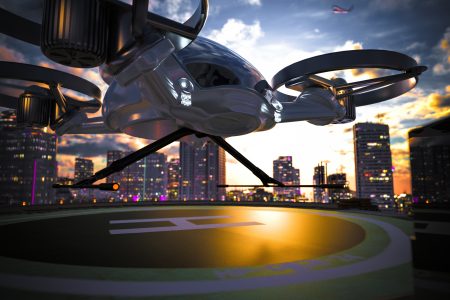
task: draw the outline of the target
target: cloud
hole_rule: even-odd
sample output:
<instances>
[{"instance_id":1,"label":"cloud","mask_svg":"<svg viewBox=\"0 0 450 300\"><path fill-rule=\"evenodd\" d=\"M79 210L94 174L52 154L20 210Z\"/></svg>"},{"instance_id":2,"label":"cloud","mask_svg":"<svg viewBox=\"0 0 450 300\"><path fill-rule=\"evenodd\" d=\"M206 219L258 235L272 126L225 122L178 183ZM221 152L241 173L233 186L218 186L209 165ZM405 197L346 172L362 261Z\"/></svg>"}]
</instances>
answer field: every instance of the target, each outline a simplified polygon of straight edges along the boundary
<instances>
[{"instance_id":1,"label":"cloud","mask_svg":"<svg viewBox=\"0 0 450 300\"><path fill-rule=\"evenodd\" d=\"M348 133L353 131L353 130L350 126L349 128L345 128L343 131L344 133Z\"/></svg>"},{"instance_id":2,"label":"cloud","mask_svg":"<svg viewBox=\"0 0 450 300\"><path fill-rule=\"evenodd\" d=\"M397 0L393 1L379 0L373 0L370 4L370 8L371 10L392 11L410 9L412 6L413 1L411 0Z\"/></svg>"},{"instance_id":3,"label":"cloud","mask_svg":"<svg viewBox=\"0 0 450 300\"><path fill-rule=\"evenodd\" d=\"M208 37L209 38L219 43L232 48L240 48L253 46L257 40L264 36L264 33L261 28L259 21L254 21L253 24L245 24L242 20L232 18L227 20L227 21L221 29L217 30L212 30Z\"/></svg>"},{"instance_id":4,"label":"cloud","mask_svg":"<svg viewBox=\"0 0 450 300\"><path fill-rule=\"evenodd\" d=\"M2 45L1 47L0 45L0 60L2 61L17 62L21 62L21 63L25 62L25 59L23 54L19 52Z\"/></svg>"},{"instance_id":5,"label":"cloud","mask_svg":"<svg viewBox=\"0 0 450 300\"><path fill-rule=\"evenodd\" d=\"M408 51L416 50L420 50L426 48L426 43L424 42L416 42L418 41L414 42L409 45L404 49Z\"/></svg>"},{"instance_id":6,"label":"cloud","mask_svg":"<svg viewBox=\"0 0 450 300\"><path fill-rule=\"evenodd\" d=\"M335 53L336 52L340 51L353 50L359 50L363 49L363 44L360 42L355 42L352 40L348 40L342 45L340 45L334 48Z\"/></svg>"},{"instance_id":7,"label":"cloud","mask_svg":"<svg viewBox=\"0 0 450 300\"><path fill-rule=\"evenodd\" d=\"M450 94L431 93L428 97L429 104L432 109L438 110L450 108Z\"/></svg>"},{"instance_id":8,"label":"cloud","mask_svg":"<svg viewBox=\"0 0 450 300\"><path fill-rule=\"evenodd\" d=\"M262 5L261 0L240 0L246 4L253 6L260 6Z\"/></svg>"},{"instance_id":9,"label":"cloud","mask_svg":"<svg viewBox=\"0 0 450 300\"><path fill-rule=\"evenodd\" d=\"M440 76L445 75L450 73L450 27L447 27L445 32L443 36L433 50L434 50L435 56L438 61L433 67L433 74Z\"/></svg>"},{"instance_id":10,"label":"cloud","mask_svg":"<svg viewBox=\"0 0 450 300\"><path fill-rule=\"evenodd\" d=\"M102 155L106 155L108 150L117 150L126 151L130 150L130 146L126 143L121 142L116 139L116 137L107 135L100 136L98 135L72 135L70 136L65 136L60 139L58 146L58 152L62 154L74 155L84 157L92 157Z\"/></svg>"}]
</instances>

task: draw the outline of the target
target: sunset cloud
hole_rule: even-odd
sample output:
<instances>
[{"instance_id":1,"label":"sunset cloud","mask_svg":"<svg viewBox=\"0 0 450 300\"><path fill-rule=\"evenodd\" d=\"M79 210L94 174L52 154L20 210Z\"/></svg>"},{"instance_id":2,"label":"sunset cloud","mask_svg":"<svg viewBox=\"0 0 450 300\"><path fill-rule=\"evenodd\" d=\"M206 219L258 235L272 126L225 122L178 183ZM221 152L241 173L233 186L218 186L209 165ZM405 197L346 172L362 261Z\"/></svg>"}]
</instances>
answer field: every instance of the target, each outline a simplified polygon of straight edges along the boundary
<instances>
[{"instance_id":1,"label":"sunset cloud","mask_svg":"<svg viewBox=\"0 0 450 300\"><path fill-rule=\"evenodd\" d=\"M435 54L438 61L432 68L434 74L440 76L445 75L450 73L450 27L447 27L445 32L443 36L438 43L434 48Z\"/></svg>"}]
</instances>

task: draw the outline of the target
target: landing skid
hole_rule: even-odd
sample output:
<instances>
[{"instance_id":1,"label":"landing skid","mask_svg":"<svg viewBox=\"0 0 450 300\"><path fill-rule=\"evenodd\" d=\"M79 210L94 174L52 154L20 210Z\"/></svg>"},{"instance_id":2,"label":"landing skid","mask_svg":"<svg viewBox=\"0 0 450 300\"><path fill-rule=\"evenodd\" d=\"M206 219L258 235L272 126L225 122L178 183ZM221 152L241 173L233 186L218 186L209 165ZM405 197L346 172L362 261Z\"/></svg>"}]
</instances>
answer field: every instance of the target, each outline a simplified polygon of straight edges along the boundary
<instances>
[{"instance_id":1,"label":"landing skid","mask_svg":"<svg viewBox=\"0 0 450 300\"><path fill-rule=\"evenodd\" d=\"M343 185L332 185L328 184L310 185L286 185L270 176L256 166L221 137L198 132L187 128L180 128L174 132L112 163L112 164L97 172L93 175L72 185L53 184L53 188L93 188L95 189L116 191L120 188L118 183L104 183L96 185L95 182L115 173L121 171L128 166L165 147L173 142L185 137L193 134L199 138L207 137L216 144L222 148L248 169L258 178L262 181L262 185L217 185L222 188L231 187L307 187L330 188L343 188Z\"/></svg>"}]
</instances>

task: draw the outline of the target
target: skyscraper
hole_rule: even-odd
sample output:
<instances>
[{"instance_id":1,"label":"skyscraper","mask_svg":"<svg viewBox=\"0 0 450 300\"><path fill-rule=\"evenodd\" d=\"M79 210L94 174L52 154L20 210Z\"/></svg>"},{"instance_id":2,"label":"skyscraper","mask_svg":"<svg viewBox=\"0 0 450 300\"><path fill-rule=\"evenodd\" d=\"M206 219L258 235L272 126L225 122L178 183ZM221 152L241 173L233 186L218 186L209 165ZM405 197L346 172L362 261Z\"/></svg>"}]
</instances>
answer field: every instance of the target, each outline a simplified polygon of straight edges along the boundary
<instances>
[{"instance_id":1,"label":"skyscraper","mask_svg":"<svg viewBox=\"0 0 450 300\"><path fill-rule=\"evenodd\" d=\"M85 179L93 175L94 169L93 160L89 159L82 158L80 157L75 158L74 178L75 182Z\"/></svg>"},{"instance_id":2,"label":"skyscraper","mask_svg":"<svg viewBox=\"0 0 450 300\"><path fill-rule=\"evenodd\" d=\"M331 174L327 176L327 184L340 184L344 185L344 189L328 189L328 193L330 203L335 203L340 200L346 200L351 198L352 196L350 192L346 176L346 173L334 173L336 174Z\"/></svg>"},{"instance_id":3,"label":"skyscraper","mask_svg":"<svg viewBox=\"0 0 450 300\"><path fill-rule=\"evenodd\" d=\"M388 125L371 123L358 123L353 126L354 140L355 166L356 184L357 198L370 198L372 202L380 207L392 207L393 203L393 187L392 162L390 146L389 131Z\"/></svg>"},{"instance_id":4,"label":"skyscraper","mask_svg":"<svg viewBox=\"0 0 450 300\"><path fill-rule=\"evenodd\" d=\"M167 200L167 184L166 155L162 153L152 153L143 159L140 164L143 169L144 178L143 179L144 186L145 196L144 200Z\"/></svg>"},{"instance_id":5,"label":"skyscraper","mask_svg":"<svg viewBox=\"0 0 450 300\"><path fill-rule=\"evenodd\" d=\"M421 127L415 128L408 133L409 141L411 169L412 191L413 201L417 203L437 203L450 202L450 116Z\"/></svg>"},{"instance_id":6,"label":"skyscraper","mask_svg":"<svg viewBox=\"0 0 450 300\"><path fill-rule=\"evenodd\" d=\"M175 158L170 160L167 164L167 192L168 200L179 200L180 186L180 177L181 179L180 170L180 160Z\"/></svg>"},{"instance_id":7,"label":"skyscraper","mask_svg":"<svg viewBox=\"0 0 450 300\"><path fill-rule=\"evenodd\" d=\"M120 184L120 188L117 194L115 194L115 198L119 198L124 201L165 200L166 196L166 187L167 183L166 172L166 156L161 153L152 153L146 157L132 164L121 171L107 177L107 182L116 182ZM107 152L107 165L109 165L113 162L128 155L130 153L128 152L113 150Z\"/></svg>"},{"instance_id":8,"label":"skyscraper","mask_svg":"<svg viewBox=\"0 0 450 300\"><path fill-rule=\"evenodd\" d=\"M195 147L189 143L184 142L180 142L179 150L180 164L180 200L189 200L194 199L194 163Z\"/></svg>"},{"instance_id":9,"label":"skyscraper","mask_svg":"<svg viewBox=\"0 0 450 300\"><path fill-rule=\"evenodd\" d=\"M15 113L7 112L0 112L0 205L28 205L53 203L55 193L52 186L56 181L56 135L44 132L44 130L31 128L17 128Z\"/></svg>"},{"instance_id":10,"label":"skyscraper","mask_svg":"<svg viewBox=\"0 0 450 300\"><path fill-rule=\"evenodd\" d=\"M316 185L325 184L325 176L326 178L325 171L325 167L321 164L320 164L315 167L314 166L313 184ZM321 202L325 201L326 196L325 189L321 188L316 188L316 186L313 190L314 201L317 202Z\"/></svg>"},{"instance_id":11,"label":"skyscraper","mask_svg":"<svg viewBox=\"0 0 450 300\"><path fill-rule=\"evenodd\" d=\"M293 167L292 163L292 156L279 156L279 158L273 161L273 177L284 184L289 185L300 185L300 170ZM286 200L292 200L301 195L300 187L293 187L291 188L274 188L274 192L278 199L283 201Z\"/></svg>"},{"instance_id":12,"label":"skyscraper","mask_svg":"<svg viewBox=\"0 0 450 300\"><path fill-rule=\"evenodd\" d=\"M225 189L216 186L225 183L225 151L214 143L207 141L204 144L192 145L184 142L180 142L180 171L181 175L180 198L183 200L225 200Z\"/></svg>"}]
</instances>

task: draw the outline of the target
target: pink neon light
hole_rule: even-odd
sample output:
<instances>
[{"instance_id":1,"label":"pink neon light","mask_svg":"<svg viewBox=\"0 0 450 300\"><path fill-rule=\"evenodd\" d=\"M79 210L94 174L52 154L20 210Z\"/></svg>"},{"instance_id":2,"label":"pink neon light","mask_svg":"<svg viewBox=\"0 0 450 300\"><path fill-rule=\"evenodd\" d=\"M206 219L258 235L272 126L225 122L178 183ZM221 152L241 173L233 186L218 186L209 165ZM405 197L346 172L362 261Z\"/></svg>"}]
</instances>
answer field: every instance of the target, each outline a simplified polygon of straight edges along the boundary
<instances>
[{"instance_id":1,"label":"pink neon light","mask_svg":"<svg viewBox=\"0 0 450 300\"><path fill-rule=\"evenodd\" d=\"M35 159L34 161L33 168L33 177L32 188L32 192L31 205L34 205L35 200L35 196L36 180L36 167L37 163Z\"/></svg>"}]
</instances>

